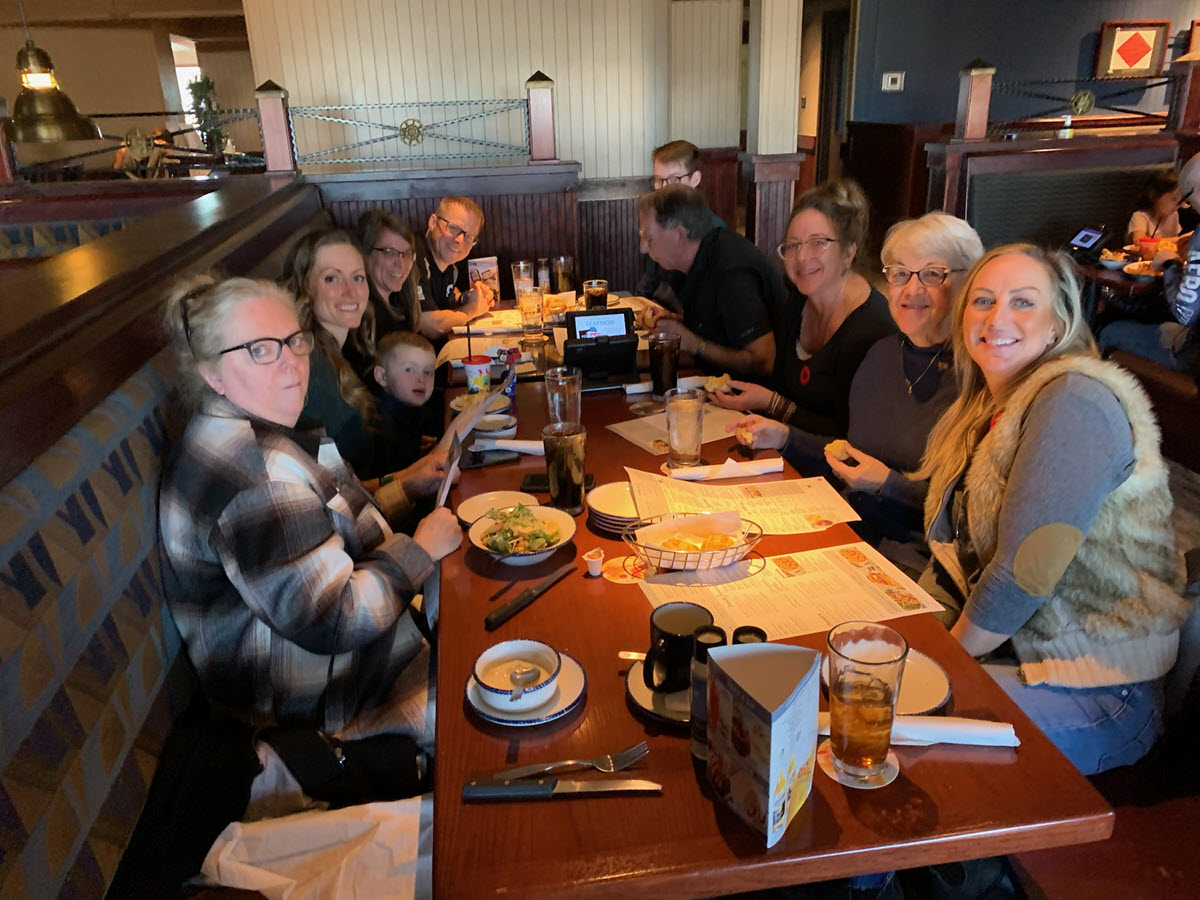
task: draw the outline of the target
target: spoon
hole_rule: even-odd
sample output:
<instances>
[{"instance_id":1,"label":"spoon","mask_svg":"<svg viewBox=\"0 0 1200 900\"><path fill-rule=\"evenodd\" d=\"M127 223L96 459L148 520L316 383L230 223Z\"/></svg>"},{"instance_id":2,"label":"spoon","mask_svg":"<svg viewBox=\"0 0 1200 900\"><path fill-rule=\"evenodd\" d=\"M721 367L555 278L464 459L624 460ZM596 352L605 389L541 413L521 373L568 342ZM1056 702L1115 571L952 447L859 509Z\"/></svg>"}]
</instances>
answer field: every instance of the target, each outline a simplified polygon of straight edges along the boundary
<instances>
[{"instance_id":1,"label":"spoon","mask_svg":"<svg viewBox=\"0 0 1200 900\"><path fill-rule=\"evenodd\" d=\"M540 670L536 666L521 664L514 668L509 677L514 688L510 696L510 702L514 702L521 697L526 687L536 681Z\"/></svg>"}]
</instances>

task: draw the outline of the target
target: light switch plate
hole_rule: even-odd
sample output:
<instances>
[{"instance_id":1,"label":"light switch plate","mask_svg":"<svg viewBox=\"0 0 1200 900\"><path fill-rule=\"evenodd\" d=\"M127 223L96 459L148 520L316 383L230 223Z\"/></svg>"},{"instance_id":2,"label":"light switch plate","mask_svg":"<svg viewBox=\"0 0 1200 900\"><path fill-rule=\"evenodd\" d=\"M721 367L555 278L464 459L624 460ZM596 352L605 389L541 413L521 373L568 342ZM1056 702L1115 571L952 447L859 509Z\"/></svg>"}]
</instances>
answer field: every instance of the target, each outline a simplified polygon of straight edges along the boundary
<instances>
[{"instance_id":1,"label":"light switch plate","mask_svg":"<svg viewBox=\"0 0 1200 900\"><path fill-rule=\"evenodd\" d=\"M899 92L904 90L905 72L900 71L898 72L885 72L882 76L882 90L885 92Z\"/></svg>"}]
</instances>

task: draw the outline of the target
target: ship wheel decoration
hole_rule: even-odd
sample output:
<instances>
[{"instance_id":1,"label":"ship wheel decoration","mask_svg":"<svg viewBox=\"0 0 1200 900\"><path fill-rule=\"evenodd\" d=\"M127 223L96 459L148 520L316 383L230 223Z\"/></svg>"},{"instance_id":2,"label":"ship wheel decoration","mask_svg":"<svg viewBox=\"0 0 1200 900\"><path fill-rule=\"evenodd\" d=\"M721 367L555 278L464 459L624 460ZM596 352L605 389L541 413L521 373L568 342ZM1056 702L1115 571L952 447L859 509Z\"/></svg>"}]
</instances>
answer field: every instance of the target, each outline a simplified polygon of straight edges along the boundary
<instances>
[{"instance_id":1,"label":"ship wheel decoration","mask_svg":"<svg viewBox=\"0 0 1200 900\"><path fill-rule=\"evenodd\" d=\"M1070 100L1070 108L1073 115L1085 115L1091 112L1095 107L1096 97L1092 91L1084 89L1080 89L1073 94Z\"/></svg>"},{"instance_id":2,"label":"ship wheel decoration","mask_svg":"<svg viewBox=\"0 0 1200 900\"><path fill-rule=\"evenodd\" d=\"M410 118L403 121L400 125L398 130L401 139L408 145L414 145L420 143L423 139L425 130L423 125L418 119Z\"/></svg>"}]
</instances>

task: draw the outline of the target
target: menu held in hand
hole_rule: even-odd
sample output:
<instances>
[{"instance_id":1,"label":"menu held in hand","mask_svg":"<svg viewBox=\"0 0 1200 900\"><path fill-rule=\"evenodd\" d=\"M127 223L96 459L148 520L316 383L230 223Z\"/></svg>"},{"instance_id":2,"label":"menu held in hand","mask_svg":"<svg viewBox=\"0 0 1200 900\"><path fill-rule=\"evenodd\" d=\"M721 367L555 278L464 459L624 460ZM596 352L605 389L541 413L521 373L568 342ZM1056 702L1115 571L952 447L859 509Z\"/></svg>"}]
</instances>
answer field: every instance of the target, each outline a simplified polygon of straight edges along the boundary
<instances>
[{"instance_id":1,"label":"menu held in hand","mask_svg":"<svg viewBox=\"0 0 1200 900\"><path fill-rule=\"evenodd\" d=\"M716 647L709 651L708 701L709 705L707 774L711 788L749 825L766 835L766 847L774 846L810 793L816 754L820 654L813 650L781 644L762 643Z\"/></svg>"}]
</instances>

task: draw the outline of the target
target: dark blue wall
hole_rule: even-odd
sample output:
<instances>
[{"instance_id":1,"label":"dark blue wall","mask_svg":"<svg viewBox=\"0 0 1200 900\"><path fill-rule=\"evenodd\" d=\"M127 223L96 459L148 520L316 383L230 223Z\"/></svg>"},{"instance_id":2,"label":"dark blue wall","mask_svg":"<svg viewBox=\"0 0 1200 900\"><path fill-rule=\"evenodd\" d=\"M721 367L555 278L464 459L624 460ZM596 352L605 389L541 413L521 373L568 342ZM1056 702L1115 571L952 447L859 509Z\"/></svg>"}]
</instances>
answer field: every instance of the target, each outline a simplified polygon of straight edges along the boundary
<instances>
[{"instance_id":1,"label":"dark blue wall","mask_svg":"<svg viewBox=\"0 0 1200 900\"><path fill-rule=\"evenodd\" d=\"M977 56L997 66L996 80L1091 76L1094 72L1101 25L1104 21L1166 19L1172 22L1165 65L1186 51L1192 19L1200 19L1200 0L906 0L860 0L853 120L871 122L943 122L955 119L959 69ZM991 119L1033 114L1054 104L994 96ZM1164 89L1153 89L1120 98L1121 105L1160 110L1166 105ZM882 93L881 78L885 71L906 71L904 92ZM1068 84L1046 92L1069 96L1076 85Z\"/></svg>"}]
</instances>

